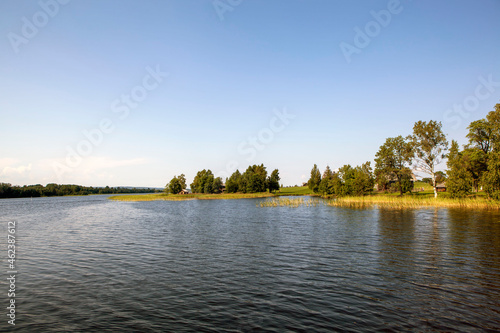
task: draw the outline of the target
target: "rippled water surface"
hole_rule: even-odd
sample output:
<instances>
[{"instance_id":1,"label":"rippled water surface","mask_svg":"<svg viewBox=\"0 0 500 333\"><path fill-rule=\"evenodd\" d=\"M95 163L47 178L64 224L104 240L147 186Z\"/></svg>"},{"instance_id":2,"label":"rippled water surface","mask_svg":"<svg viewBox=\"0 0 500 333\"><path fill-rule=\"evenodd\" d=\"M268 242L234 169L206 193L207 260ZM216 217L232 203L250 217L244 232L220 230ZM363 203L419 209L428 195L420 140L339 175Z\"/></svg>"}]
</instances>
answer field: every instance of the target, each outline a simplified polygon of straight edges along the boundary
<instances>
[{"instance_id":1,"label":"rippled water surface","mask_svg":"<svg viewBox=\"0 0 500 333\"><path fill-rule=\"evenodd\" d=\"M494 331L500 329L500 214L496 212L479 212L456 210L356 210L324 206L291 208L286 207L256 208L260 199L170 202L163 201L130 203L109 201L105 196L0 200L0 232L3 257L0 300L4 309L7 305L7 220L17 220L16 330L28 332L165 332L246 332L417 331ZM5 310L1 311L0 331L12 331Z\"/></svg>"}]
</instances>

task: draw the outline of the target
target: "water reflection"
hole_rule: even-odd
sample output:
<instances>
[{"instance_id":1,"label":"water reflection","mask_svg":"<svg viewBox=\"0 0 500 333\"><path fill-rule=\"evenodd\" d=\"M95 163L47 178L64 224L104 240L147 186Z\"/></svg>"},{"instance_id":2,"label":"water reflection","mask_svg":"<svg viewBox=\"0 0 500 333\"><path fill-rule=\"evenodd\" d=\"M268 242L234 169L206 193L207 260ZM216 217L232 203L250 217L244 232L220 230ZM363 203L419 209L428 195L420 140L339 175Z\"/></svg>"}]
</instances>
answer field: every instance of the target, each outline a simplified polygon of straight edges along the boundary
<instances>
[{"instance_id":1,"label":"water reflection","mask_svg":"<svg viewBox=\"0 0 500 333\"><path fill-rule=\"evenodd\" d=\"M416 240L415 231L415 227L416 212L413 210L398 210L378 209L378 223L380 239L379 242L381 257L380 258L383 271L389 272L395 276L406 275L412 275L412 271L415 265L414 261L416 257L415 250L415 244Z\"/></svg>"},{"instance_id":2,"label":"water reflection","mask_svg":"<svg viewBox=\"0 0 500 333\"><path fill-rule=\"evenodd\" d=\"M408 317L413 326L436 330L445 330L464 325L468 327L483 327L486 321L489 328L497 326L499 321L491 319L498 317L500 281L499 252L499 224L495 222L498 216L490 212L482 213L440 209L434 209L403 211L380 209L378 217L380 236L380 264L381 274L385 274L389 295L393 298L392 307L397 308ZM486 285L478 281L490 281ZM486 319L481 317L487 312Z\"/></svg>"}]
</instances>

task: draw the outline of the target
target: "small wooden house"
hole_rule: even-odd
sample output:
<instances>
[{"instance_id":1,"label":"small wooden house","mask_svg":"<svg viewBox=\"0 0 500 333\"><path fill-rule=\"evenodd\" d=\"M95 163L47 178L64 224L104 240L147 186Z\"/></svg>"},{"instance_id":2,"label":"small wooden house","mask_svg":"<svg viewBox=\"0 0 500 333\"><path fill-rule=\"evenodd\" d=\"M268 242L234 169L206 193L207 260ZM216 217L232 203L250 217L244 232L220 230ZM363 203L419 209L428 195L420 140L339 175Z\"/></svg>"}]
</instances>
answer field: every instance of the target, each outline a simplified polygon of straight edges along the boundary
<instances>
[{"instance_id":1,"label":"small wooden house","mask_svg":"<svg viewBox=\"0 0 500 333\"><path fill-rule=\"evenodd\" d=\"M190 194L189 190L185 189L184 189L180 192L178 193L182 195Z\"/></svg>"},{"instance_id":2,"label":"small wooden house","mask_svg":"<svg viewBox=\"0 0 500 333\"><path fill-rule=\"evenodd\" d=\"M436 191L439 192L446 192L446 183L440 183L436 185Z\"/></svg>"}]
</instances>

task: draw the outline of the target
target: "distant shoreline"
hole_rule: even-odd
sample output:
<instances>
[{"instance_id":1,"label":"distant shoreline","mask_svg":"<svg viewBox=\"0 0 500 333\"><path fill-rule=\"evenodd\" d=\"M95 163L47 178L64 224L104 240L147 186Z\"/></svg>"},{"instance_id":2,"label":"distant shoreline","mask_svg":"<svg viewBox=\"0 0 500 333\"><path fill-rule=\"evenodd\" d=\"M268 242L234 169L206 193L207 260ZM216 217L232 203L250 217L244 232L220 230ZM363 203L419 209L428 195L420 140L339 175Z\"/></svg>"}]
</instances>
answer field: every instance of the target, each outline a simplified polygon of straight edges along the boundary
<instances>
[{"instance_id":1,"label":"distant shoreline","mask_svg":"<svg viewBox=\"0 0 500 333\"><path fill-rule=\"evenodd\" d=\"M142 195L146 195L153 194L156 192L148 192L144 193L103 193L81 194L72 194L62 195L40 196L36 196L14 197L0 197L0 200L19 199L24 199L43 198L50 198L71 197L86 197L104 195L117 196L138 195L136 196Z\"/></svg>"}]
</instances>

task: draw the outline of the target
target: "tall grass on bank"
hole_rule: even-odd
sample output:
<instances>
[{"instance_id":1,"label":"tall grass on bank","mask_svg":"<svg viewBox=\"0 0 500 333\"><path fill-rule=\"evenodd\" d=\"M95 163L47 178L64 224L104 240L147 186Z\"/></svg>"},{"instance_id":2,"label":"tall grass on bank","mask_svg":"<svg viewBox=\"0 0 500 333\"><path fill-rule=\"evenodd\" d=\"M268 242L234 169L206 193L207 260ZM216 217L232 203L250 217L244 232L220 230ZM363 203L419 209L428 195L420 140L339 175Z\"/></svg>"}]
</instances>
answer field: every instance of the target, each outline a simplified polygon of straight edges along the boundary
<instances>
[{"instance_id":1,"label":"tall grass on bank","mask_svg":"<svg viewBox=\"0 0 500 333\"><path fill-rule=\"evenodd\" d=\"M364 197L345 197L329 200L325 203L329 206L353 208L367 208L376 206L378 207L398 209L414 209L430 207L454 208L477 209L481 209L500 210L500 202L483 198L470 198L460 199L444 198L440 197L436 198L411 196L398 197L392 196L366 196Z\"/></svg>"},{"instance_id":2,"label":"tall grass on bank","mask_svg":"<svg viewBox=\"0 0 500 333\"><path fill-rule=\"evenodd\" d=\"M256 205L258 207L287 207L296 208L301 206L314 207L318 206L321 202L317 199L311 199L305 200L302 198L273 198L271 199L267 199L261 202Z\"/></svg>"},{"instance_id":3,"label":"tall grass on bank","mask_svg":"<svg viewBox=\"0 0 500 333\"><path fill-rule=\"evenodd\" d=\"M203 200L230 199L237 199L260 198L270 197L274 195L270 193L235 193L213 194L197 194L177 195L161 193L159 194L135 195L111 196L109 199L120 201L154 201L158 200L171 201L175 201L196 200L194 199Z\"/></svg>"}]
</instances>

